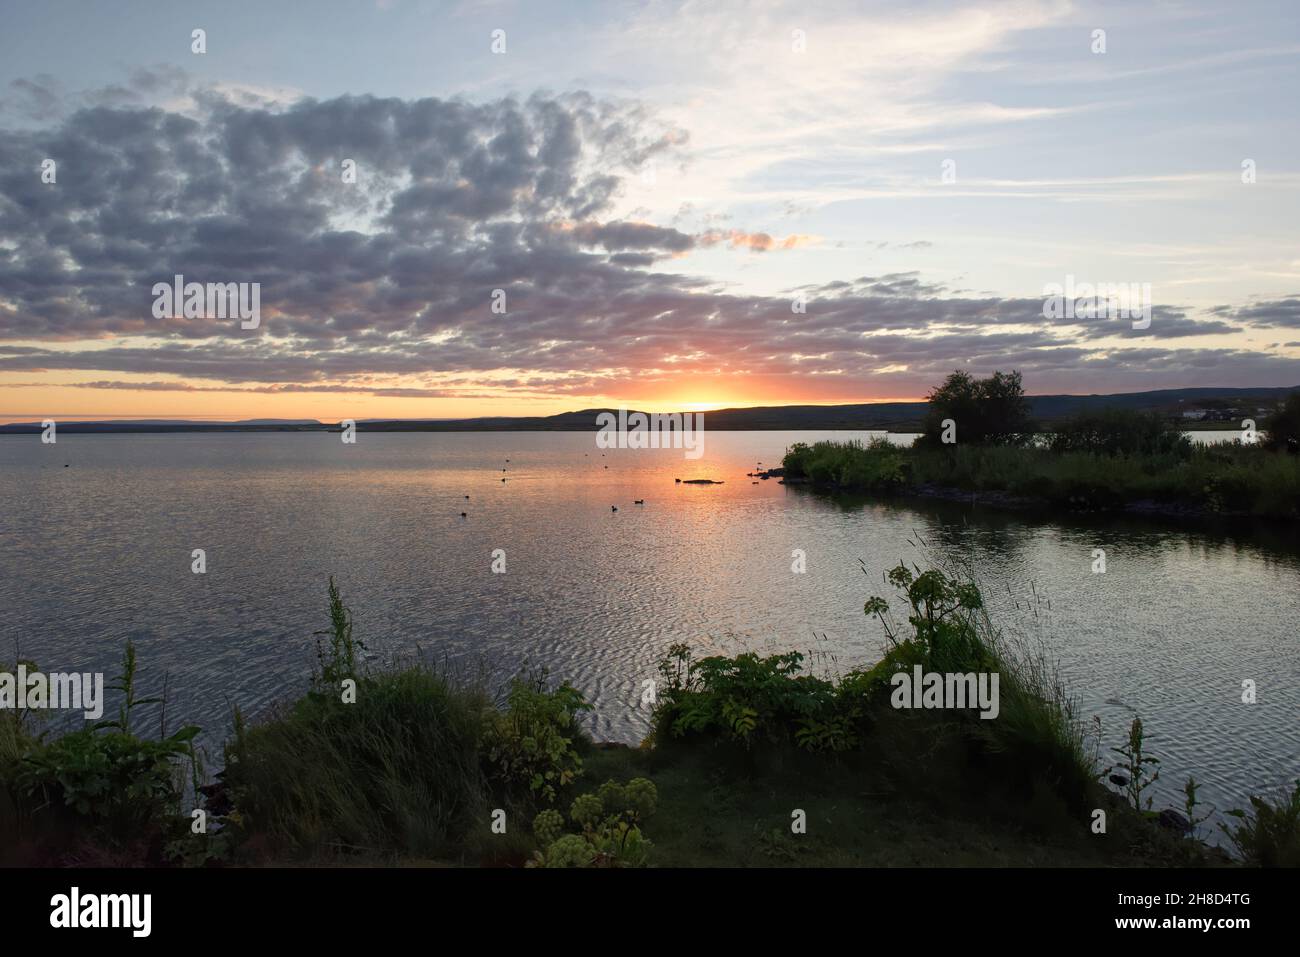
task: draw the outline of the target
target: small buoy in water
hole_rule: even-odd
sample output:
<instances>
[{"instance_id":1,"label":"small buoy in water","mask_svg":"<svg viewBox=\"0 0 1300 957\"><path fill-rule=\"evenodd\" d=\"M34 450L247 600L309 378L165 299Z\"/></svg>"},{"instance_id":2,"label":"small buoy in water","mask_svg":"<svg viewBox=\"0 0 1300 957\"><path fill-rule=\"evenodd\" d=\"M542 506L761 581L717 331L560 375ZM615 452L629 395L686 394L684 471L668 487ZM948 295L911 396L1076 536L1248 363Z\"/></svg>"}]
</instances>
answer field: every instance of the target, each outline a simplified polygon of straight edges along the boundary
<instances>
[{"instance_id":1,"label":"small buoy in water","mask_svg":"<svg viewBox=\"0 0 1300 957\"><path fill-rule=\"evenodd\" d=\"M507 469L503 468L502 471L503 473L507 471Z\"/></svg>"},{"instance_id":2,"label":"small buoy in water","mask_svg":"<svg viewBox=\"0 0 1300 957\"><path fill-rule=\"evenodd\" d=\"M460 512L461 517L467 517L467 513L466 512L462 512L461 514Z\"/></svg>"},{"instance_id":3,"label":"small buoy in water","mask_svg":"<svg viewBox=\"0 0 1300 957\"><path fill-rule=\"evenodd\" d=\"M506 478L502 478L500 482L505 483L507 481Z\"/></svg>"},{"instance_id":4,"label":"small buoy in water","mask_svg":"<svg viewBox=\"0 0 1300 957\"><path fill-rule=\"evenodd\" d=\"M463 497L467 500L471 499L469 495L466 495Z\"/></svg>"},{"instance_id":5,"label":"small buoy in water","mask_svg":"<svg viewBox=\"0 0 1300 957\"><path fill-rule=\"evenodd\" d=\"M70 466L69 464L65 463L64 468L69 468Z\"/></svg>"}]
</instances>

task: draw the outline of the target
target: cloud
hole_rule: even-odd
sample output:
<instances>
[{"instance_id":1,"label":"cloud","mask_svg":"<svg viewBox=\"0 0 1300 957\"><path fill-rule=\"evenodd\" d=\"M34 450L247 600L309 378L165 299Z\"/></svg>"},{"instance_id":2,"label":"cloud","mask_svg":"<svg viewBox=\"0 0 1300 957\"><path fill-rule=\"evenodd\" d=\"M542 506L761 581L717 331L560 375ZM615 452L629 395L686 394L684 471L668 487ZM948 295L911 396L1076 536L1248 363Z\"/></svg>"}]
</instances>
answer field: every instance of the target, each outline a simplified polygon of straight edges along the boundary
<instances>
[{"instance_id":1,"label":"cloud","mask_svg":"<svg viewBox=\"0 0 1300 957\"><path fill-rule=\"evenodd\" d=\"M808 286L785 296L741 294L706 278L664 270L661 261L713 245L766 254L810 245L816 237L734 229L690 232L612 214L626 184L656 157L671 161L686 135L634 103L610 102L582 93L480 102L355 96L282 102L210 88L185 87L186 107L84 105L40 128L0 131L0 237L0 316L0 372L144 375L147 386L110 376L83 387L347 392L432 397L514 393L596 395L709 376L788 384L814 375L851 395L921 393L952 368L1018 368L1055 388L1144 387L1189 375L1218 383L1300 380L1300 361L1228 349L1176 350L1153 347L1160 340L1231 333L1244 324L1294 325L1295 305L1260 303L1202 321L1173 306L1158 306L1150 329L1138 334L1125 322L1043 320L1041 300L960 295L916 273L891 273ZM154 319L151 288L179 274L196 282L259 282L263 323L251 332L226 319ZM179 78L160 71L136 74L131 89L175 92ZM47 157L57 161L57 182L42 183L39 164ZM355 161L356 183L344 182L344 160ZM496 289L505 293L505 313L492 309ZM791 307L797 293L807 301L804 313Z\"/></svg>"},{"instance_id":2,"label":"cloud","mask_svg":"<svg viewBox=\"0 0 1300 957\"><path fill-rule=\"evenodd\" d=\"M766 232L746 232L742 230L734 229L729 231L709 230L699 234L695 238L700 246L709 247L724 243L733 249L747 249L753 252L765 252L773 249L788 250L811 245L817 241L816 237L803 234L791 234L780 240L775 239Z\"/></svg>"},{"instance_id":3,"label":"cloud","mask_svg":"<svg viewBox=\"0 0 1300 957\"><path fill-rule=\"evenodd\" d=\"M672 228L664 228L641 222L613 222L604 224L596 222L586 222L567 228L577 242L585 246L600 246L612 252L651 249L675 252L684 252L694 247L696 238Z\"/></svg>"},{"instance_id":4,"label":"cloud","mask_svg":"<svg viewBox=\"0 0 1300 957\"><path fill-rule=\"evenodd\" d=\"M61 113L63 109L63 99L58 80L47 74L42 74L30 79L19 78L10 82L8 95L0 98L0 111L11 111L29 120L42 120Z\"/></svg>"},{"instance_id":5,"label":"cloud","mask_svg":"<svg viewBox=\"0 0 1300 957\"><path fill-rule=\"evenodd\" d=\"M1224 305L1210 310L1216 314L1231 318L1236 321L1262 328L1300 328L1300 293L1280 299L1260 301L1237 307Z\"/></svg>"}]
</instances>

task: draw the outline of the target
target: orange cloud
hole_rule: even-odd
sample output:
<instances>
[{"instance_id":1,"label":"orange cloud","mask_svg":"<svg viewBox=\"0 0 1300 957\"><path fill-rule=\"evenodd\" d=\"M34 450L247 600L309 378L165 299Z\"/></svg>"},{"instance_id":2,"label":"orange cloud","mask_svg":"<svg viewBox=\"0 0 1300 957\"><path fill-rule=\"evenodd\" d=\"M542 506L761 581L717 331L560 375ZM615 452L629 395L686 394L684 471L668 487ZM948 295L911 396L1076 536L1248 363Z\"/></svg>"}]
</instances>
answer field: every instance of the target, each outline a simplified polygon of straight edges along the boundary
<instances>
[{"instance_id":1,"label":"orange cloud","mask_svg":"<svg viewBox=\"0 0 1300 957\"><path fill-rule=\"evenodd\" d=\"M746 248L753 252L764 252L774 249L788 250L815 243L818 238L805 234L791 234L778 242L770 234L763 232L750 233L739 230L722 231L713 230L697 235L696 239L700 246L709 247L725 241L731 249Z\"/></svg>"}]
</instances>

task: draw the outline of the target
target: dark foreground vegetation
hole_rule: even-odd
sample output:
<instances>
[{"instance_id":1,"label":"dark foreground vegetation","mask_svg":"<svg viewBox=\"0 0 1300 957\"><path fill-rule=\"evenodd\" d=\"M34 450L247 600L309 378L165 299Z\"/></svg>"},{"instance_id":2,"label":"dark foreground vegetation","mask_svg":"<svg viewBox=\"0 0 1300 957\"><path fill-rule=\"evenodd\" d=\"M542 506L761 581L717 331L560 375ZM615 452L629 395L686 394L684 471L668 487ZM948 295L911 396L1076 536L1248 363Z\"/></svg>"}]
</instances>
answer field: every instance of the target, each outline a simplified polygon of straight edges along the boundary
<instances>
[{"instance_id":1,"label":"dark foreground vegetation","mask_svg":"<svg viewBox=\"0 0 1300 957\"><path fill-rule=\"evenodd\" d=\"M252 724L236 713L222 771L209 783L195 744L196 728L146 735L135 712L160 702L137 697L135 655L127 646L115 720L57 737L33 727L31 712L0 711L0 864L203 866L347 862L530 866L855 865L1300 865L1300 784L1279 802L1252 797L1225 830L1236 856L1203 844L1205 818L1189 779L1183 808L1155 808L1150 793L1158 762L1146 749L1139 720L1106 768L1098 749L1099 728L1082 721L1043 655L1005 640L988 621L978 589L943 572L898 566L887 575L901 622L883 597L870 597L863 609L885 631L885 655L877 665L839 675L815 676L798 653L695 659L687 646L675 646L662 664L650 735L640 748L597 746L580 727L587 706L578 691L537 674L518 676L498 701L479 684L419 664L366 670L349 612L330 582L330 627L318 646L319 666L305 695ZM999 674L1001 708L993 721L970 709L898 709L892 679L919 666L927 672Z\"/></svg>"},{"instance_id":2,"label":"dark foreground vegetation","mask_svg":"<svg viewBox=\"0 0 1300 957\"><path fill-rule=\"evenodd\" d=\"M998 505L1043 505L1072 510L1125 510L1172 514L1251 515L1277 519L1300 519L1300 394L1292 393L1280 410L1253 430L1243 428L1243 441L1203 446L1191 442L1176 425L1157 414L1119 409L1091 412L1058 422L1050 434L1033 432L1018 374L997 374L983 381L956 372L931 395L923 435L908 449L884 441L796 444L788 450L782 464L786 481L805 481L829 489L880 494L972 495Z\"/></svg>"}]
</instances>

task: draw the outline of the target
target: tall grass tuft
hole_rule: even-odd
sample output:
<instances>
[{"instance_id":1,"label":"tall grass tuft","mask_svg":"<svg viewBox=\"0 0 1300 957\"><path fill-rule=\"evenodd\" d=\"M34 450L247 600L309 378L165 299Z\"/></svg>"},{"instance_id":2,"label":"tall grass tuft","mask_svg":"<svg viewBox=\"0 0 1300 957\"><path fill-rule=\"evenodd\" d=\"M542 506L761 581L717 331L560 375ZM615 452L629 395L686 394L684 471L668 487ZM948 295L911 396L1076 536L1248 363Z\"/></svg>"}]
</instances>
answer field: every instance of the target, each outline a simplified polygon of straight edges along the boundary
<instances>
[{"instance_id":1,"label":"tall grass tuft","mask_svg":"<svg viewBox=\"0 0 1300 957\"><path fill-rule=\"evenodd\" d=\"M1290 795L1284 795L1275 802L1256 796L1250 796L1251 812L1235 809L1226 812L1238 820L1238 825L1220 825L1244 861L1252 866L1300 868L1300 779L1296 779Z\"/></svg>"},{"instance_id":2,"label":"tall grass tuft","mask_svg":"<svg viewBox=\"0 0 1300 957\"><path fill-rule=\"evenodd\" d=\"M484 828L487 789L479 753L492 701L486 691L457 684L428 667L421 665L358 679L355 703L344 703L340 694L313 691L272 719L251 727L240 720L226 749L226 783L239 814L241 830L268 842L275 851L302 856L357 853L376 857L398 852L415 857L454 858L470 851L468 836Z\"/></svg>"},{"instance_id":3,"label":"tall grass tuft","mask_svg":"<svg viewBox=\"0 0 1300 957\"><path fill-rule=\"evenodd\" d=\"M233 734L226 746L225 787L236 812L231 816L242 843L267 845L270 852L308 858L350 855L373 859L397 856L454 860L515 854L520 848L498 836L488 848L490 811L499 807L528 820L540 804L548 804L582 772L578 749L588 743L577 723L577 714L589 706L568 684L548 691L544 672L517 676L500 708L484 682L455 677L422 663L360 671L357 652L365 647L353 634L353 620L332 578L329 585L328 642L318 642L318 669L305 696L251 727L237 711Z\"/></svg>"},{"instance_id":4,"label":"tall grass tuft","mask_svg":"<svg viewBox=\"0 0 1300 957\"><path fill-rule=\"evenodd\" d=\"M1042 647L1004 634L993 625L977 586L963 574L936 567L923 571L900 564L886 576L908 603L908 630L896 625L888 615L886 599L876 597L868 601L864 610L881 618L892 650L872 672L882 676L920 664L926 672L999 674L999 715L987 721L964 712L953 713L954 723L992 764L996 777L1027 792L1044 785L1074 810L1084 807L1095 788L1097 758L1095 745L1056 667Z\"/></svg>"}]
</instances>

